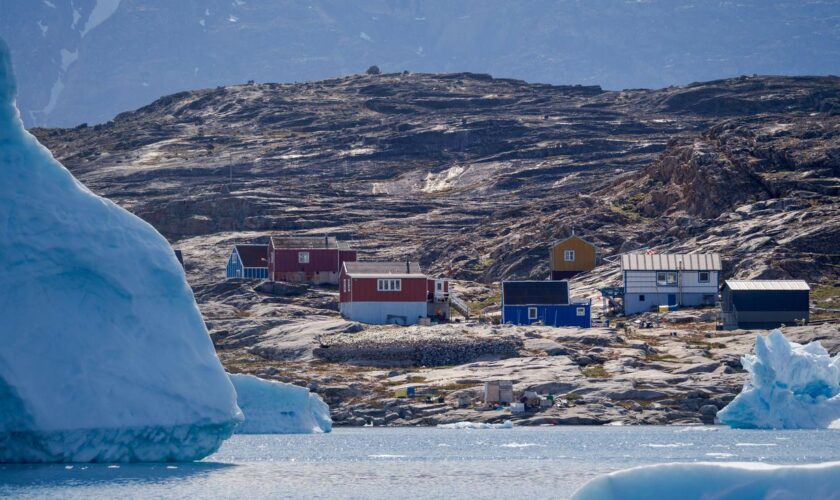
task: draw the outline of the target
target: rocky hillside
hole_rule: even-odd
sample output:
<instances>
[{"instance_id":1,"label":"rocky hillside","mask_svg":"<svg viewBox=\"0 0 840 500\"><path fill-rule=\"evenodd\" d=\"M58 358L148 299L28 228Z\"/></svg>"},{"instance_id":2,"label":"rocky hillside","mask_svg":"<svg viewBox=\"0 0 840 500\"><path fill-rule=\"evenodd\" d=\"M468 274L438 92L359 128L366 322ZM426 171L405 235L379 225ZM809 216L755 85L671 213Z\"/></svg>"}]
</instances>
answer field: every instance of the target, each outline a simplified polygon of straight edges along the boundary
<instances>
[{"instance_id":1,"label":"rocky hillside","mask_svg":"<svg viewBox=\"0 0 840 500\"><path fill-rule=\"evenodd\" d=\"M199 264L200 278L221 276L224 248L233 240L254 240L269 232L298 231L347 235L371 256L412 257L436 273L451 270L457 278L488 282L508 277L543 277L547 272L547 243L573 231L595 240L605 257L634 248L690 251L715 250L729 257L729 271L740 276L800 277L832 284L838 278L840 135L840 77L746 77L657 90L604 91L598 87L541 85L474 74L399 74L353 76L303 84L254 84L177 93L100 126L32 130L83 183L146 219L177 244L196 245L195 252L212 252ZM610 280L615 266L607 265L580 283L594 285Z\"/></svg>"}]
</instances>

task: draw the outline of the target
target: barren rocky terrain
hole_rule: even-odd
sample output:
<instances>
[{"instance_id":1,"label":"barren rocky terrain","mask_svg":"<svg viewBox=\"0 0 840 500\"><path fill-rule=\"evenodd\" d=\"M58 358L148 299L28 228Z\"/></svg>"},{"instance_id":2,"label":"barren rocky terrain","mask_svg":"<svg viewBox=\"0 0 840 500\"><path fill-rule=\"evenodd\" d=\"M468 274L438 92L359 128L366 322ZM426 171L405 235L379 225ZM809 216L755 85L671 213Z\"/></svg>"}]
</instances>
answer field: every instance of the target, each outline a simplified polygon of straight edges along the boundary
<instances>
[{"instance_id":1,"label":"barren rocky terrain","mask_svg":"<svg viewBox=\"0 0 840 500\"><path fill-rule=\"evenodd\" d=\"M267 234L285 232L329 233L351 239L366 259L411 257L432 273L451 275L461 296L470 301L479 317L496 311L499 294L493 282L512 277L544 278L548 273L548 243L574 231L599 245L601 266L571 283L574 295L597 296L597 288L618 281L617 254L631 250L721 252L727 277L807 279L813 286L814 319L835 319L840 299L840 77L746 77L657 90L604 91L597 87L541 85L468 73L441 75L402 73L356 76L298 84L251 84L173 94L101 126L32 131L84 184L149 221L185 253L187 275L223 361L231 371L248 371L309 386L329 399L338 423L425 424L464 418L497 421L504 413L450 408L459 391L473 391L486 378L513 378L518 390L534 388L563 397L566 403L527 418L532 423L678 422L708 420L711 410L733 396L745 379L736 359L751 348L756 332L714 333L710 322L673 329L572 331L462 323L427 330L368 328L338 319L336 289L291 285L271 295L252 283L224 282L224 264L231 243L265 241ZM436 386L446 403L425 405L391 398L394 389L407 384ZM803 338L824 338L836 353L837 323L790 330ZM455 356L437 367L435 348Z\"/></svg>"}]
</instances>

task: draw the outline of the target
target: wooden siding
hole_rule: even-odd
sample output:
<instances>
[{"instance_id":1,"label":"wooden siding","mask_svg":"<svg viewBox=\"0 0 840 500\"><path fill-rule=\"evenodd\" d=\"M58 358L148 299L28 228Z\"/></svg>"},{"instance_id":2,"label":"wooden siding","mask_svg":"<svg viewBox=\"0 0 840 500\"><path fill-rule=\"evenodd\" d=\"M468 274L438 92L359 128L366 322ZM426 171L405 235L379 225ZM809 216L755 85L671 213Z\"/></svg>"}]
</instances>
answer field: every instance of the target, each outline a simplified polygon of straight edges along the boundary
<instances>
[{"instance_id":1,"label":"wooden siding","mask_svg":"<svg viewBox=\"0 0 840 500\"><path fill-rule=\"evenodd\" d=\"M681 271L682 286L663 286L657 285L657 271L625 271L625 276L624 285L626 294L642 293L643 294L647 293L651 294L656 293L684 293L717 294L718 290L718 272L714 271L709 271L709 283L700 283L698 277L699 271Z\"/></svg>"},{"instance_id":2,"label":"wooden siding","mask_svg":"<svg viewBox=\"0 0 840 500\"><path fill-rule=\"evenodd\" d=\"M375 277L355 278L348 278L342 271L339 278L340 296L340 302L427 302L428 295L426 278L401 278L401 291L377 291L377 279L395 279L384 275L380 278ZM351 280L349 290L347 290L347 279Z\"/></svg>"},{"instance_id":3,"label":"wooden siding","mask_svg":"<svg viewBox=\"0 0 840 500\"><path fill-rule=\"evenodd\" d=\"M591 270L596 266L596 247L577 236L573 236L555 244L551 249L551 267L552 271L572 271L583 272ZM565 250L575 250L575 260L571 262L564 261L564 254Z\"/></svg>"}]
</instances>

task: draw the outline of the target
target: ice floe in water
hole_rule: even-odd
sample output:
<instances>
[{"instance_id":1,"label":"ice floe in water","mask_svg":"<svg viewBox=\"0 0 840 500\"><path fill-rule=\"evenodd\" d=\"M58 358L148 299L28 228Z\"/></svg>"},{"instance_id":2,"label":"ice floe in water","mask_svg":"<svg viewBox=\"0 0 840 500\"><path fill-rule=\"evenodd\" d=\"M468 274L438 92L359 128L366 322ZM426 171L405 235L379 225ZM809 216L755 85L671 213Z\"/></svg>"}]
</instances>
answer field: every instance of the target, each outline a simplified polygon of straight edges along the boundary
<instances>
[{"instance_id":1,"label":"ice floe in water","mask_svg":"<svg viewBox=\"0 0 840 500\"><path fill-rule=\"evenodd\" d=\"M513 428L513 424L511 420L507 420L502 423L494 423L468 422L464 421L460 422L445 424L438 424L436 428L449 429L509 429Z\"/></svg>"},{"instance_id":2,"label":"ice floe in water","mask_svg":"<svg viewBox=\"0 0 840 500\"><path fill-rule=\"evenodd\" d=\"M0 40L0 310L0 462L64 462L183 461L199 459L215 451L241 418L232 385L219 362L182 269L167 241L149 224L85 188L24 129L14 103L15 87L8 47Z\"/></svg>"},{"instance_id":3,"label":"ice floe in water","mask_svg":"<svg viewBox=\"0 0 840 500\"><path fill-rule=\"evenodd\" d=\"M742 357L742 365L751 375L740 394L726 407L717 414L720 421L734 428L785 429L812 428L827 428L840 417L840 354L832 357L817 341L804 345L788 341L778 329L768 335L756 337L755 354Z\"/></svg>"},{"instance_id":4,"label":"ice floe in water","mask_svg":"<svg viewBox=\"0 0 840 500\"><path fill-rule=\"evenodd\" d=\"M259 378L251 375L233 374L230 378L236 389L238 406L242 409L245 420L236 429L236 433L251 434L304 433L331 432L332 422L327 404L316 394L310 392L307 388Z\"/></svg>"},{"instance_id":5,"label":"ice floe in water","mask_svg":"<svg viewBox=\"0 0 840 500\"><path fill-rule=\"evenodd\" d=\"M544 447L545 445L534 443L526 443L510 442L512 443L507 443L499 445L500 447L505 448L519 448L540 447Z\"/></svg>"},{"instance_id":6,"label":"ice floe in water","mask_svg":"<svg viewBox=\"0 0 840 500\"><path fill-rule=\"evenodd\" d=\"M840 462L807 465L785 466L755 463L722 462L702 463L680 463L646 466L628 469L600 476L590 481L578 490L572 497L576 500L609 500L614 499L631 500L682 499L686 500L699 499L819 499L836 498L840 487Z\"/></svg>"}]
</instances>

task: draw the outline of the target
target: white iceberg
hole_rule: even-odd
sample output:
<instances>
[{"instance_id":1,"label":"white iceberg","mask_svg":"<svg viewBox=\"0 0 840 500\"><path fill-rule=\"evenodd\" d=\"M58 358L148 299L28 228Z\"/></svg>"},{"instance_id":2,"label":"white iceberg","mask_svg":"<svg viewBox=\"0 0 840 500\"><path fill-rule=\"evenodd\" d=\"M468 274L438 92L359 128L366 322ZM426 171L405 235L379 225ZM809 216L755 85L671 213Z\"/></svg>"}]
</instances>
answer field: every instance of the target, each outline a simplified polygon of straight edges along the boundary
<instances>
[{"instance_id":1,"label":"white iceberg","mask_svg":"<svg viewBox=\"0 0 840 500\"><path fill-rule=\"evenodd\" d=\"M332 422L327 404L316 394L312 393L306 388L280 382L262 379L251 375L231 374L230 378L236 389L238 404L244 415L244 420L234 432L246 434L310 433L331 432Z\"/></svg>"},{"instance_id":2,"label":"white iceberg","mask_svg":"<svg viewBox=\"0 0 840 500\"><path fill-rule=\"evenodd\" d=\"M8 48L0 39L0 346L0 462L64 462L187 461L201 458L215 451L241 419L234 389L217 358L192 293L170 245L149 224L86 189L24 129L14 103L15 87Z\"/></svg>"},{"instance_id":3,"label":"white iceberg","mask_svg":"<svg viewBox=\"0 0 840 500\"><path fill-rule=\"evenodd\" d=\"M470 422L466 421L444 424L438 424L436 428L449 429L513 429L513 422L507 419L505 422L498 423Z\"/></svg>"},{"instance_id":4,"label":"white iceberg","mask_svg":"<svg viewBox=\"0 0 840 500\"><path fill-rule=\"evenodd\" d=\"M734 428L785 429L799 429L828 428L834 420L840 419L840 355L833 357L817 342L812 342L804 346L787 340L779 330L774 330L767 337L756 337L755 354L742 357L742 364L750 375L741 392L732 402L717 414L720 421Z\"/></svg>"},{"instance_id":5,"label":"white iceberg","mask_svg":"<svg viewBox=\"0 0 840 500\"><path fill-rule=\"evenodd\" d=\"M795 499L799 500L836 498L840 489L840 462L791 466L759 463L678 463L646 466L624 470L600 476L588 482L573 495L573 500L610 500L614 499L633 500L680 499L684 500L703 499Z\"/></svg>"}]
</instances>

